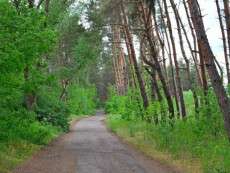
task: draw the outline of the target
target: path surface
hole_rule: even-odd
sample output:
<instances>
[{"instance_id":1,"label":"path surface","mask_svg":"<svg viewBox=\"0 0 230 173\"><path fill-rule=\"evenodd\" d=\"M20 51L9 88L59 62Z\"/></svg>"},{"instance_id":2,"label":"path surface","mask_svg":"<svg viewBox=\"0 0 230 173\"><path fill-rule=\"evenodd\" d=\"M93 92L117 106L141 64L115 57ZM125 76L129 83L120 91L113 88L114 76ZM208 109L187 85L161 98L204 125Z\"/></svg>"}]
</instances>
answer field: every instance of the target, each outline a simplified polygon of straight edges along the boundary
<instances>
[{"instance_id":1,"label":"path surface","mask_svg":"<svg viewBox=\"0 0 230 173\"><path fill-rule=\"evenodd\" d=\"M96 116L83 119L74 125L70 133L58 139L25 163L25 164L15 170L14 173L173 173L173 171L157 162L149 159L120 141L116 136L108 132L103 122L104 118L103 113L98 112Z\"/></svg>"}]
</instances>

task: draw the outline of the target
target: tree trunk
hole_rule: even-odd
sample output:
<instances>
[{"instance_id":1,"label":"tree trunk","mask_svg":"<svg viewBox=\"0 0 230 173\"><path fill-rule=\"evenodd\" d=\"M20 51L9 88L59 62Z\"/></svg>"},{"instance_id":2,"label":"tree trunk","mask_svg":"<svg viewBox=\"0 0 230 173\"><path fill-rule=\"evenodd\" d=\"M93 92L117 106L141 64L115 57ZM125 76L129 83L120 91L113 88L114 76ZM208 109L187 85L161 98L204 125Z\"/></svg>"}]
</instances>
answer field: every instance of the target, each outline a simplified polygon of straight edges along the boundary
<instances>
[{"instance_id":1,"label":"tree trunk","mask_svg":"<svg viewBox=\"0 0 230 173\"><path fill-rule=\"evenodd\" d=\"M162 84L162 87L165 94L169 109L169 110L170 116L169 114L170 119L173 119L174 117L174 111L173 102L169 91L163 74L161 68L160 64L157 57L157 51L154 43L153 42L152 34L151 29L151 27L149 25L149 20L151 20L147 18L151 16L146 16L145 9L143 3L141 3L142 10L143 14L143 18L145 30L146 36L147 39L150 47L151 55L151 56L154 61L154 63L148 62L150 61L145 60L148 65L149 65L157 71L159 78Z\"/></svg>"},{"instance_id":2,"label":"tree trunk","mask_svg":"<svg viewBox=\"0 0 230 173\"><path fill-rule=\"evenodd\" d=\"M126 36L130 47L131 55L135 71L138 82L139 83L140 91L143 101L143 105L145 109L147 108L149 104L147 95L144 82L142 78L141 74L136 57L135 49L133 43L133 38L131 32L130 34L130 29L128 23L128 21L126 13L124 6L123 1L121 1L121 10L124 23L124 27Z\"/></svg>"},{"instance_id":3,"label":"tree trunk","mask_svg":"<svg viewBox=\"0 0 230 173\"><path fill-rule=\"evenodd\" d=\"M129 76L130 85L131 87L136 89L137 88L137 84L136 79L135 72L132 59L131 51L128 39L127 38L126 34L125 34L124 33L126 47L127 48L128 56L129 67L130 77ZM123 28L124 32L125 33L125 29L124 30ZM123 21L122 23L124 23Z\"/></svg>"},{"instance_id":4,"label":"tree trunk","mask_svg":"<svg viewBox=\"0 0 230 173\"><path fill-rule=\"evenodd\" d=\"M198 0L188 0L189 8L193 23L197 36L198 43L200 43L200 46L204 60L211 82L214 89L214 91L218 99L218 102L221 110L223 114L225 127L229 138L230 140L230 101L223 85L214 61L215 57L210 46L206 33L202 17L202 15L199 9L199 5L197 1Z\"/></svg>"},{"instance_id":5,"label":"tree trunk","mask_svg":"<svg viewBox=\"0 0 230 173\"><path fill-rule=\"evenodd\" d=\"M187 18L187 19L191 33L193 40L193 44L194 46L192 52L193 50L193 55L194 59L193 59L194 61L197 74L198 83L201 87L202 85L202 78L200 73L198 60L197 55L198 55L197 46L198 48L197 44L197 40L195 32L192 24L191 17L190 17L188 8L186 2L186 0L183 0L183 3Z\"/></svg>"},{"instance_id":6,"label":"tree trunk","mask_svg":"<svg viewBox=\"0 0 230 173\"><path fill-rule=\"evenodd\" d=\"M176 6L176 5L173 0L170 0L171 5L173 9L175 17L177 28L179 39L180 47L182 54L183 57L185 61L186 65L186 69L187 79L189 84L189 88L192 90L195 106L195 112L198 113L198 103L199 103L196 92L193 86L191 78L190 67L190 63L185 51L183 38L181 28L185 28L181 25L183 25L179 12ZM189 45L190 43L187 37L187 41ZM193 56L193 52L191 52L192 57ZM185 35L187 35L186 33L185 31Z\"/></svg>"},{"instance_id":7,"label":"tree trunk","mask_svg":"<svg viewBox=\"0 0 230 173\"><path fill-rule=\"evenodd\" d=\"M208 93L208 84L206 75L205 66L204 57L201 46L201 43L198 43L198 46L200 58L200 65L202 80L202 84L204 92L204 96L206 97Z\"/></svg>"},{"instance_id":8,"label":"tree trunk","mask_svg":"<svg viewBox=\"0 0 230 173\"><path fill-rule=\"evenodd\" d=\"M151 90L152 100L156 100L161 101L163 100L163 98L161 94L160 89L157 83L157 76L156 71L153 67L152 69L153 70L151 70L147 68L146 69L147 73L151 76Z\"/></svg>"},{"instance_id":9,"label":"tree trunk","mask_svg":"<svg viewBox=\"0 0 230 173\"><path fill-rule=\"evenodd\" d=\"M152 67L151 66L151 70L147 67L145 67L145 69L150 76L151 78L151 90L152 100L157 101L155 100L162 101L163 99L163 98L161 94L160 89L157 82L157 77L156 70ZM141 58L145 64L149 64L148 63L146 56L146 47L144 43L144 40L141 40L140 45Z\"/></svg>"},{"instance_id":10,"label":"tree trunk","mask_svg":"<svg viewBox=\"0 0 230 173\"><path fill-rule=\"evenodd\" d=\"M227 32L228 49L228 58L230 58L230 5L229 0L223 0L224 6L225 19Z\"/></svg>"},{"instance_id":11,"label":"tree trunk","mask_svg":"<svg viewBox=\"0 0 230 173\"><path fill-rule=\"evenodd\" d=\"M113 62L115 74L117 90L120 95L124 95L126 92L127 88L126 67L126 63L125 58L124 51L121 45L121 31L119 26L118 25L114 25L112 29L113 33Z\"/></svg>"},{"instance_id":12,"label":"tree trunk","mask_svg":"<svg viewBox=\"0 0 230 173\"><path fill-rule=\"evenodd\" d=\"M170 70L172 79L171 79L172 81L172 85L171 94L174 95L176 106L176 108L178 113L178 115L180 111L178 98L177 91L175 76L173 65L172 56L171 46L170 43L168 33L166 29L167 25L166 25L164 17L163 10L161 6L160 1L158 0L159 9L161 17L162 23L163 21L163 26L165 30L165 34L166 40L168 47L168 54L170 66ZM170 80L168 84L168 85L170 89Z\"/></svg>"},{"instance_id":13,"label":"tree trunk","mask_svg":"<svg viewBox=\"0 0 230 173\"><path fill-rule=\"evenodd\" d=\"M179 99L180 103L180 107L181 115L183 118L186 117L186 112L184 100L182 84L181 83L180 74L179 65L177 59L177 54L174 38L172 28L172 26L169 14L166 0L163 0L165 9L166 19L167 17L168 28L170 36L170 38L172 46L174 62L175 66L176 74L176 79L178 91Z\"/></svg>"},{"instance_id":14,"label":"tree trunk","mask_svg":"<svg viewBox=\"0 0 230 173\"><path fill-rule=\"evenodd\" d=\"M220 0L216 0L216 5L218 14L219 22L221 30L223 42L224 54L226 66L226 70L227 74L228 84L230 84L230 75L229 60L227 46L225 31L223 22L221 12L219 1Z\"/></svg>"},{"instance_id":15,"label":"tree trunk","mask_svg":"<svg viewBox=\"0 0 230 173\"><path fill-rule=\"evenodd\" d=\"M36 97L33 91L29 91L28 93L27 90L24 94L25 100L24 100L26 108L29 110L33 110L33 108L36 102ZM29 77L30 73L29 70L29 66L27 63L24 69L24 77L25 83L29 82ZM32 0L28 0L28 2L29 8L33 8L34 6L34 1Z\"/></svg>"},{"instance_id":16,"label":"tree trunk","mask_svg":"<svg viewBox=\"0 0 230 173\"><path fill-rule=\"evenodd\" d=\"M34 0L28 0L29 8L33 8L34 6Z\"/></svg>"}]
</instances>

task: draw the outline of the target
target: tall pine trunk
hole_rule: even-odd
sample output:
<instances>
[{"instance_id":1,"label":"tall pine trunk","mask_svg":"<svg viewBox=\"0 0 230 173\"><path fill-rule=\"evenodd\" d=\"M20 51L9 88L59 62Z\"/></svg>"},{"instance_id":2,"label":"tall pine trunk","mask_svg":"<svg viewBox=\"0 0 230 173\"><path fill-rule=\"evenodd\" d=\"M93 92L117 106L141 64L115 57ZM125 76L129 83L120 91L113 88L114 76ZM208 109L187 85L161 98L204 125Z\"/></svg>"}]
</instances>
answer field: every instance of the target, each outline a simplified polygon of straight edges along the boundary
<instances>
[{"instance_id":1,"label":"tall pine trunk","mask_svg":"<svg viewBox=\"0 0 230 173\"><path fill-rule=\"evenodd\" d=\"M148 107L149 103L147 95L143 78L142 78L140 70L138 64L136 56L136 54L133 42L133 37L130 31L130 29L128 23L128 19L123 2L122 0L120 4L121 6L121 11L124 23L124 27L126 36L128 41L131 55L133 63L136 76L139 84L140 92L142 97L143 103L144 108L146 109Z\"/></svg>"},{"instance_id":2,"label":"tall pine trunk","mask_svg":"<svg viewBox=\"0 0 230 173\"><path fill-rule=\"evenodd\" d=\"M167 5L167 1L165 0L163 0L165 9L165 12L167 20L168 27L170 39L171 40L173 55L174 61L176 73L176 79L178 91L179 98L180 104L180 109L181 113L180 111L182 117L186 117L186 112L184 100L182 84L181 85L180 71L178 62L177 57L177 53L174 37L173 33L172 26L169 14Z\"/></svg>"},{"instance_id":3,"label":"tall pine trunk","mask_svg":"<svg viewBox=\"0 0 230 173\"><path fill-rule=\"evenodd\" d=\"M218 15L220 27L223 41L224 55L226 66L226 70L227 74L228 84L230 84L230 75L229 60L228 53L226 36L223 22L222 17L221 11L220 7L219 0L215 0L216 2L216 4Z\"/></svg>"},{"instance_id":4,"label":"tall pine trunk","mask_svg":"<svg viewBox=\"0 0 230 173\"><path fill-rule=\"evenodd\" d=\"M170 119L173 119L174 117L174 111L173 102L170 93L168 89L167 84L162 71L160 63L159 63L157 55L158 55L155 45L153 41L152 34L152 30L151 32L152 27L148 25L150 24L149 23L151 15L147 14L146 14L145 10L144 5L143 3L139 4L141 5L144 25L146 38L149 44L152 60L153 58L154 62L155 63L149 62L151 61L146 61L148 65L149 65L157 71L158 75L159 78L162 84L162 88L165 94L168 105L170 115Z\"/></svg>"},{"instance_id":5,"label":"tall pine trunk","mask_svg":"<svg viewBox=\"0 0 230 173\"><path fill-rule=\"evenodd\" d=\"M230 101L224 87L222 83L221 77L219 76L217 68L215 64L215 57L213 52L210 46L205 29L199 5L197 0L188 0L189 8L193 23L196 33L198 42L200 45L200 51L202 51L202 53L207 70L215 93L217 97L220 108L223 114L225 127L229 138L230 140Z\"/></svg>"}]
</instances>

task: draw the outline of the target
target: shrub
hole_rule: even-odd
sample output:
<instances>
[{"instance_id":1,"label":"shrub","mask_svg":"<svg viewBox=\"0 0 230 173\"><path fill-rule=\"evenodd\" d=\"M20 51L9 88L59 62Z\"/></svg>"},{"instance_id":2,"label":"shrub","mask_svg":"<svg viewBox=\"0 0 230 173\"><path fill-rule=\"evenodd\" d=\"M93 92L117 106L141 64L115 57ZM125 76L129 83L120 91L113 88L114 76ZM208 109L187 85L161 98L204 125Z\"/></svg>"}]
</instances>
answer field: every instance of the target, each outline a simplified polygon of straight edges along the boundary
<instances>
[{"instance_id":1,"label":"shrub","mask_svg":"<svg viewBox=\"0 0 230 173\"><path fill-rule=\"evenodd\" d=\"M75 115L87 115L94 114L97 106L96 93L96 88L93 86L85 87L77 85L71 85L68 90L68 96L67 105L71 113Z\"/></svg>"},{"instance_id":2,"label":"shrub","mask_svg":"<svg viewBox=\"0 0 230 173\"><path fill-rule=\"evenodd\" d=\"M49 140L53 138L53 135L57 134L58 130L51 126L42 124L36 121L36 116L33 112L29 112L23 109L14 112L10 112L6 115L0 115L1 116L0 127L0 141L4 141L4 143L6 143L12 141L24 140L30 142L34 144L46 144L50 141Z\"/></svg>"},{"instance_id":3,"label":"shrub","mask_svg":"<svg viewBox=\"0 0 230 173\"><path fill-rule=\"evenodd\" d=\"M37 116L36 116L39 121L48 124L58 127L64 130L64 131L68 131L69 126L69 122L70 111L64 103L58 100L58 98L52 96L51 94L49 97L47 93L42 93L38 96L37 100L37 104L35 112L36 112Z\"/></svg>"}]
</instances>

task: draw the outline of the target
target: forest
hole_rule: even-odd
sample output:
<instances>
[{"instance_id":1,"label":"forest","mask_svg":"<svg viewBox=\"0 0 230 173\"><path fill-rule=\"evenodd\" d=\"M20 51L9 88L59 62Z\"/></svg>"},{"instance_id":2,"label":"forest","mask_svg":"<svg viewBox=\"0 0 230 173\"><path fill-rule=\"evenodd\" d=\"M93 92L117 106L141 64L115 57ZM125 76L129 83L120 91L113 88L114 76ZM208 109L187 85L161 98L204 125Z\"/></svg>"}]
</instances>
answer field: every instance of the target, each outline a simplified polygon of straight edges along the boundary
<instances>
[{"instance_id":1,"label":"forest","mask_svg":"<svg viewBox=\"0 0 230 173\"><path fill-rule=\"evenodd\" d=\"M0 173L11 173L14 169L57 138L67 133L72 133L70 124L83 118L95 115L98 110L104 110L106 115L103 121L108 129L133 146L137 150L154 159L188 173L230 173L230 19L230 0L224 0L81 0L0 0Z\"/></svg>"}]
</instances>

